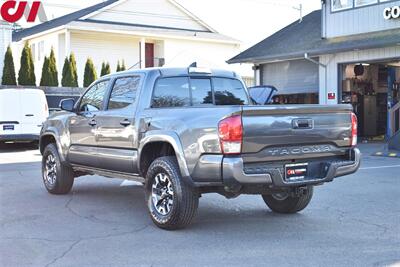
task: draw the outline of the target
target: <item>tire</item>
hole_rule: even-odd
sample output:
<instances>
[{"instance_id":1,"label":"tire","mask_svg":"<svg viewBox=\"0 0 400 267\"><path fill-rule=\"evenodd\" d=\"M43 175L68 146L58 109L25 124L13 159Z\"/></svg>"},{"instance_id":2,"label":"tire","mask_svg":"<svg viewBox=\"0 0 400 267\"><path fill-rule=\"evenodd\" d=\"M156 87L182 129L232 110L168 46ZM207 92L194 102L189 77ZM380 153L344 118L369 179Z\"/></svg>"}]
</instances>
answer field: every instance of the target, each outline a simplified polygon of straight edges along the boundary
<instances>
[{"instance_id":1,"label":"tire","mask_svg":"<svg viewBox=\"0 0 400 267\"><path fill-rule=\"evenodd\" d=\"M149 168L146 176L145 193L145 199L151 218L155 225L162 229L171 230L181 229L189 225L194 217L198 208L199 196L195 189L184 181L180 173L179 166L175 157L161 157L154 161Z\"/></svg>"},{"instance_id":2,"label":"tire","mask_svg":"<svg viewBox=\"0 0 400 267\"><path fill-rule=\"evenodd\" d=\"M52 194L57 194L59 195L64 194L68 194L71 190L74 180L74 173L72 168L61 163L57 148L54 143L51 143L46 146L43 153L42 164L42 176L44 184L48 192Z\"/></svg>"},{"instance_id":3,"label":"tire","mask_svg":"<svg viewBox=\"0 0 400 267\"><path fill-rule=\"evenodd\" d=\"M281 213L288 214L295 213L299 212L307 207L311 200L313 195L313 186L308 186L307 189L308 189L306 193L300 196L296 197L289 196L287 193L280 194L266 195L262 195L264 201L269 208L273 211L277 213Z\"/></svg>"}]
</instances>

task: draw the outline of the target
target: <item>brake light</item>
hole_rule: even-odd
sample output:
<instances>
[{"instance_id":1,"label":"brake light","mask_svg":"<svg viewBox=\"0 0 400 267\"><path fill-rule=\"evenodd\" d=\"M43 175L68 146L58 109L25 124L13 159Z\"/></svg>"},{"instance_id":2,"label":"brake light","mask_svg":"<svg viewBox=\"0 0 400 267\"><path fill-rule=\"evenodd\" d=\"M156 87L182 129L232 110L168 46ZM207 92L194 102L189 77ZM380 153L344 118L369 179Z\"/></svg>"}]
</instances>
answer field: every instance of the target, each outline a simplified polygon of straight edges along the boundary
<instances>
[{"instance_id":1,"label":"brake light","mask_svg":"<svg viewBox=\"0 0 400 267\"><path fill-rule=\"evenodd\" d=\"M351 132L350 145L352 146L356 146L357 144L357 140L358 130L357 132L358 125L357 116L353 113L351 113Z\"/></svg>"},{"instance_id":2,"label":"brake light","mask_svg":"<svg viewBox=\"0 0 400 267\"><path fill-rule=\"evenodd\" d=\"M241 116L237 115L230 117L226 118L220 121L218 127L220 143L223 154L241 154L242 142L243 132L242 121Z\"/></svg>"}]
</instances>

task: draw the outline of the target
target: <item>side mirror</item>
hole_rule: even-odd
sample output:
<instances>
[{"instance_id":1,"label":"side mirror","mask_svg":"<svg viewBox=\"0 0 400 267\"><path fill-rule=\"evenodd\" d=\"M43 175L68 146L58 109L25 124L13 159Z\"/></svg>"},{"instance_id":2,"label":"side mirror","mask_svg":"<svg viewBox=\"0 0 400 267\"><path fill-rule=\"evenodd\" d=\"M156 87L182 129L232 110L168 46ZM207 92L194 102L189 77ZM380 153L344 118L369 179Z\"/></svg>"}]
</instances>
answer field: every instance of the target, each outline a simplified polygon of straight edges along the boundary
<instances>
[{"instance_id":1,"label":"side mirror","mask_svg":"<svg viewBox=\"0 0 400 267\"><path fill-rule=\"evenodd\" d=\"M258 105L263 105L270 104L271 100L278 90L273 86L255 86L257 87L252 87L248 88L249 94L253 101L254 102Z\"/></svg>"},{"instance_id":2,"label":"side mirror","mask_svg":"<svg viewBox=\"0 0 400 267\"><path fill-rule=\"evenodd\" d=\"M65 99L61 100L59 105L60 109L65 111L74 112L74 110L75 100L71 98L72 99Z\"/></svg>"}]
</instances>

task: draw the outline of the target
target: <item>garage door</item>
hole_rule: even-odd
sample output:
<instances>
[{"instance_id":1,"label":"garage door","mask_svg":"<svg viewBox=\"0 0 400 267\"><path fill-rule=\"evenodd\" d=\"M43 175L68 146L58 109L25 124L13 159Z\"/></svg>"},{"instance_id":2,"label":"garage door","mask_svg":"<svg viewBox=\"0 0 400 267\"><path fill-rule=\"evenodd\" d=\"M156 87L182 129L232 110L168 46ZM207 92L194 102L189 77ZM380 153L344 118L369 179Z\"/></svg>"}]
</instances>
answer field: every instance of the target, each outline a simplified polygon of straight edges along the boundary
<instances>
[{"instance_id":1,"label":"garage door","mask_svg":"<svg viewBox=\"0 0 400 267\"><path fill-rule=\"evenodd\" d=\"M278 90L278 94L299 94L318 93L319 89L318 69L318 65L306 60L292 60L294 61L289 61L266 64L262 65L262 85L274 85Z\"/></svg>"}]
</instances>

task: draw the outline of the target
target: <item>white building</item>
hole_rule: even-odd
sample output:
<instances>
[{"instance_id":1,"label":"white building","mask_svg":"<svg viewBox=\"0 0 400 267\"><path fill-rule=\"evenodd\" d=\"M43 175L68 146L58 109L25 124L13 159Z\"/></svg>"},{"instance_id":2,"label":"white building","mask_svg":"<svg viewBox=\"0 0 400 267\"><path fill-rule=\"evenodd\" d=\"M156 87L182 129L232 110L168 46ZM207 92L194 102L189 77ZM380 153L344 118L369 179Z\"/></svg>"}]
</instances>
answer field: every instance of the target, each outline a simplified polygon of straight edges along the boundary
<instances>
[{"instance_id":1,"label":"white building","mask_svg":"<svg viewBox=\"0 0 400 267\"><path fill-rule=\"evenodd\" d=\"M201 65L234 69L224 62L240 51L240 42L217 32L197 17L173 0L151 0L147 1L135 0L110 0L101 3L12 34L15 60L19 58L21 49L25 41L29 42L33 52L37 80L40 80L44 56L49 55L51 47L54 48L60 74L62 69L64 60L72 51L75 55L78 69L79 83L82 87L85 62L89 56L93 59L98 74L100 73L102 62L106 61L110 63L112 71L116 70L117 62L124 60L127 68L140 68L158 66L187 66L196 61ZM20 62L15 62L17 71Z\"/></svg>"},{"instance_id":2,"label":"white building","mask_svg":"<svg viewBox=\"0 0 400 267\"><path fill-rule=\"evenodd\" d=\"M1 20L0 21L0 84L1 82L3 73L4 61L4 57L8 46L11 42L12 36L12 26L8 23Z\"/></svg>"}]
</instances>

